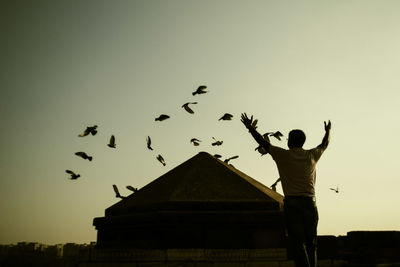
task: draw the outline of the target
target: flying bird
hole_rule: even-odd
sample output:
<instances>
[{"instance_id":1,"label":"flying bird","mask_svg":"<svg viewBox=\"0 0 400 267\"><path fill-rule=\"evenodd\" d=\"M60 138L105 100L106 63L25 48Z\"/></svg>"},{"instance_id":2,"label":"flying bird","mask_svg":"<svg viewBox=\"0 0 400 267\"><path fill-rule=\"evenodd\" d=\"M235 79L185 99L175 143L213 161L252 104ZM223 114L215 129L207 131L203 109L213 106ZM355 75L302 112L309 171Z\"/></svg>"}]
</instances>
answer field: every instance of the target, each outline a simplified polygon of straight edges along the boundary
<instances>
[{"instance_id":1,"label":"flying bird","mask_svg":"<svg viewBox=\"0 0 400 267\"><path fill-rule=\"evenodd\" d=\"M204 90L208 87L204 85L202 85L198 87L196 91L192 93L193 96L197 94L203 94L209 92Z\"/></svg>"},{"instance_id":2,"label":"flying bird","mask_svg":"<svg viewBox=\"0 0 400 267\"><path fill-rule=\"evenodd\" d=\"M279 178L274 182L275 183L271 185L272 190L275 191L276 191L276 187L279 181L280 183L281 179Z\"/></svg>"},{"instance_id":3,"label":"flying bird","mask_svg":"<svg viewBox=\"0 0 400 267\"><path fill-rule=\"evenodd\" d=\"M80 176L80 174L76 174L72 171L70 170L66 170L66 174L67 173L71 175L70 179L73 180L75 180L79 178Z\"/></svg>"},{"instance_id":4,"label":"flying bird","mask_svg":"<svg viewBox=\"0 0 400 267\"><path fill-rule=\"evenodd\" d=\"M114 135L111 135L109 142L110 143L106 145L109 146L111 148L116 148L115 137Z\"/></svg>"},{"instance_id":5,"label":"flying bird","mask_svg":"<svg viewBox=\"0 0 400 267\"><path fill-rule=\"evenodd\" d=\"M238 155L231 157L224 160L225 163L229 163L230 160L235 159L239 157Z\"/></svg>"},{"instance_id":6,"label":"flying bird","mask_svg":"<svg viewBox=\"0 0 400 267\"><path fill-rule=\"evenodd\" d=\"M138 191L138 188L134 187L130 186L132 185L127 185L129 186L126 186L127 189L135 193Z\"/></svg>"},{"instance_id":7,"label":"flying bird","mask_svg":"<svg viewBox=\"0 0 400 267\"><path fill-rule=\"evenodd\" d=\"M77 136L81 137L88 136L86 135L92 134L93 136L96 135L97 131L98 130L96 130L98 126L96 125L88 127L84 130L85 131L80 134Z\"/></svg>"},{"instance_id":8,"label":"flying bird","mask_svg":"<svg viewBox=\"0 0 400 267\"><path fill-rule=\"evenodd\" d=\"M275 131L277 132L272 132L266 133L267 135L272 136L279 140L280 141L281 141L281 137L283 137L283 134L279 131Z\"/></svg>"},{"instance_id":9,"label":"flying bird","mask_svg":"<svg viewBox=\"0 0 400 267\"><path fill-rule=\"evenodd\" d=\"M256 148L254 149L259 152L261 155L262 156L266 154L267 154L267 152L264 147L260 146L259 146ZM265 140L269 143L270 143L269 134L270 133L265 133L267 134L263 134L263 136L264 140Z\"/></svg>"},{"instance_id":10,"label":"flying bird","mask_svg":"<svg viewBox=\"0 0 400 267\"><path fill-rule=\"evenodd\" d=\"M197 139L197 138L193 138L189 141L195 146L199 146L199 142L200 142L202 141Z\"/></svg>"},{"instance_id":11,"label":"flying bird","mask_svg":"<svg viewBox=\"0 0 400 267\"><path fill-rule=\"evenodd\" d=\"M256 118L251 124L252 128L254 129L258 128L257 127L258 120Z\"/></svg>"},{"instance_id":12,"label":"flying bird","mask_svg":"<svg viewBox=\"0 0 400 267\"><path fill-rule=\"evenodd\" d=\"M331 191L332 189L335 193L339 193L339 187L338 186L335 188L330 188Z\"/></svg>"},{"instance_id":13,"label":"flying bird","mask_svg":"<svg viewBox=\"0 0 400 267\"><path fill-rule=\"evenodd\" d=\"M223 144L223 141L216 140L213 136L212 138L216 141L212 143L212 146L219 146Z\"/></svg>"},{"instance_id":14,"label":"flying bird","mask_svg":"<svg viewBox=\"0 0 400 267\"><path fill-rule=\"evenodd\" d=\"M218 120L231 120L233 116L234 115L228 114L230 113L226 113Z\"/></svg>"},{"instance_id":15,"label":"flying bird","mask_svg":"<svg viewBox=\"0 0 400 267\"><path fill-rule=\"evenodd\" d=\"M146 138L147 142L147 147L149 150L153 150L153 148L151 146L151 140L150 136L147 136L147 140Z\"/></svg>"},{"instance_id":16,"label":"flying bird","mask_svg":"<svg viewBox=\"0 0 400 267\"><path fill-rule=\"evenodd\" d=\"M165 114L161 114L159 117L155 118L155 121L162 121L167 119L171 117Z\"/></svg>"},{"instance_id":17,"label":"flying bird","mask_svg":"<svg viewBox=\"0 0 400 267\"><path fill-rule=\"evenodd\" d=\"M166 164L164 159L160 154L157 156L157 160L162 164L164 165L162 166L166 166Z\"/></svg>"},{"instance_id":18,"label":"flying bird","mask_svg":"<svg viewBox=\"0 0 400 267\"><path fill-rule=\"evenodd\" d=\"M116 199L117 198L125 199L126 197L125 196L121 196L119 192L118 188L115 184L111 185L113 186L114 191L116 195Z\"/></svg>"},{"instance_id":19,"label":"flying bird","mask_svg":"<svg viewBox=\"0 0 400 267\"><path fill-rule=\"evenodd\" d=\"M87 160L92 161L93 157L92 156L88 156L85 152L77 152L74 154L84 159L89 159Z\"/></svg>"},{"instance_id":20,"label":"flying bird","mask_svg":"<svg viewBox=\"0 0 400 267\"><path fill-rule=\"evenodd\" d=\"M189 102L185 103L183 106L182 104L182 108L184 108L188 113L193 114L194 114L194 112L189 106L189 104L197 104L197 102Z\"/></svg>"}]
</instances>

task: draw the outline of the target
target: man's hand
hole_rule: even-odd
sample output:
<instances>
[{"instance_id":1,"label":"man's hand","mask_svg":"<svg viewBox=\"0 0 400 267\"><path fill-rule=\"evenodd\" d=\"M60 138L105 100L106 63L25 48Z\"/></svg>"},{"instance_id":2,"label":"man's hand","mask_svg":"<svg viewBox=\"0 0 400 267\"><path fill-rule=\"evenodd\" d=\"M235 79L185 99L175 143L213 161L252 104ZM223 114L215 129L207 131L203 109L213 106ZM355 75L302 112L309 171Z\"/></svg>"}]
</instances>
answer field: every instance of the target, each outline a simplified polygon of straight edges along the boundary
<instances>
[{"instance_id":1,"label":"man's hand","mask_svg":"<svg viewBox=\"0 0 400 267\"><path fill-rule=\"evenodd\" d=\"M324 127L326 132L330 131L331 129L331 121L329 120L327 124L324 120Z\"/></svg>"},{"instance_id":2,"label":"man's hand","mask_svg":"<svg viewBox=\"0 0 400 267\"><path fill-rule=\"evenodd\" d=\"M330 137L331 123L329 119L328 123L324 121L325 134L321 143L318 147L324 149L326 149L330 141Z\"/></svg>"},{"instance_id":3,"label":"man's hand","mask_svg":"<svg viewBox=\"0 0 400 267\"><path fill-rule=\"evenodd\" d=\"M250 117L252 118L248 118L247 114L246 113L242 113L241 118L242 123L244 124L247 129L248 129L252 128L253 118L253 116Z\"/></svg>"}]
</instances>

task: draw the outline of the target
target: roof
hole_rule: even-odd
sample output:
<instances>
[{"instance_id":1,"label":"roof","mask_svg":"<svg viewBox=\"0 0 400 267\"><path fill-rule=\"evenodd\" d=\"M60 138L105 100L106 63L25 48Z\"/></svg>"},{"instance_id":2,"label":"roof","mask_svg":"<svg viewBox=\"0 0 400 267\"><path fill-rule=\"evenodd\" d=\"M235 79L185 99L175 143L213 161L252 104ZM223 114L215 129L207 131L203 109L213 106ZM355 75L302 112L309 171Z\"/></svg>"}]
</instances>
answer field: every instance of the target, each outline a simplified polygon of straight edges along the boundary
<instances>
[{"instance_id":1,"label":"roof","mask_svg":"<svg viewBox=\"0 0 400 267\"><path fill-rule=\"evenodd\" d=\"M203 206L214 207L223 204L233 204L236 206L246 206L258 204L266 206L282 207L283 196L240 171L205 152L201 152L176 167L153 181L126 198L106 209L106 216L115 215L126 214L139 209L148 209L151 207L159 209L175 209L185 207Z\"/></svg>"}]
</instances>

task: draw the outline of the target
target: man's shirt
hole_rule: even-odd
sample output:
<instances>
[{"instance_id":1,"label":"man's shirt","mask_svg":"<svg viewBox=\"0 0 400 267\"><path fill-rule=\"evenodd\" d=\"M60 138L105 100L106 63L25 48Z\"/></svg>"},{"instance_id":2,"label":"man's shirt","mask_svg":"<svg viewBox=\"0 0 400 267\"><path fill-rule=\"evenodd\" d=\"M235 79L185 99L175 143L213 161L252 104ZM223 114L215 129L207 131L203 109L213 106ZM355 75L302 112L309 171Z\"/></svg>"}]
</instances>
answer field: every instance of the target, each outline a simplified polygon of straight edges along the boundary
<instances>
[{"instance_id":1,"label":"man's shirt","mask_svg":"<svg viewBox=\"0 0 400 267\"><path fill-rule=\"evenodd\" d=\"M324 149L317 147L309 150L305 150L302 148L285 149L271 145L269 151L269 152L276 163L281 180L283 191L285 196L306 196L315 197L316 168L316 165L321 156L324 151Z\"/></svg>"}]
</instances>

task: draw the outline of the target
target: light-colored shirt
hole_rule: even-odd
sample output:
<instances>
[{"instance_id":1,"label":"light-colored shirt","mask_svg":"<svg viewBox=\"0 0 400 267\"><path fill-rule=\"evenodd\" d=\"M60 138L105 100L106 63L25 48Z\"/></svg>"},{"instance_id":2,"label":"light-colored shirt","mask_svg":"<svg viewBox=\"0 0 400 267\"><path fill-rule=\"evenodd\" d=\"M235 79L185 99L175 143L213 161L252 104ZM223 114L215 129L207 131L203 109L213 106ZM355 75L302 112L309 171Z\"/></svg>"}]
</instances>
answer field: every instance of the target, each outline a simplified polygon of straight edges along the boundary
<instances>
[{"instance_id":1,"label":"light-colored shirt","mask_svg":"<svg viewBox=\"0 0 400 267\"><path fill-rule=\"evenodd\" d=\"M276 163L281 180L283 191L285 196L306 196L315 197L316 170L316 165L321 156L324 151L324 149L317 147L309 150L305 150L302 148L285 149L271 145L269 152Z\"/></svg>"}]
</instances>

